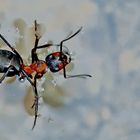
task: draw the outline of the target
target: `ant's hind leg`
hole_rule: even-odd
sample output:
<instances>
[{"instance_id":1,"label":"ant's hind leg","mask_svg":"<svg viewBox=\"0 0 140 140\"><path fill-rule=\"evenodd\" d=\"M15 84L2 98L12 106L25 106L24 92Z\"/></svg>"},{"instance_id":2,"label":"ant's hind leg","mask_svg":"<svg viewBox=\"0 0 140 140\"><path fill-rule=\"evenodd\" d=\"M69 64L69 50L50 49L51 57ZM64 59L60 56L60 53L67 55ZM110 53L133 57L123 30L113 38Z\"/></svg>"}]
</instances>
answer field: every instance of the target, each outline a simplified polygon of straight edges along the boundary
<instances>
[{"instance_id":1,"label":"ant's hind leg","mask_svg":"<svg viewBox=\"0 0 140 140\"><path fill-rule=\"evenodd\" d=\"M21 62L22 64L23 62L23 60L19 53L15 50L5 38L0 34L0 37L5 43L17 56Z\"/></svg>"},{"instance_id":2,"label":"ant's hind leg","mask_svg":"<svg viewBox=\"0 0 140 140\"><path fill-rule=\"evenodd\" d=\"M5 76L6 78L8 74L11 69L15 67L11 65L12 66L9 66L7 70L2 76L0 79L0 83L2 83L2 82L5 78ZM12 76L13 76L17 73L14 74L13 72L13 75L9 75Z\"/></svg>"},{"instance_id":3,"label":"ant's hind leg","mask_svg":"<svg viewBox=\"0 0 140 140\"><path fill-rule=\"evenodd\" d=\"M37 79L35 75L34 81L34 85L33 89L34 87L35 96L35 100L32 106L32 109L34 107L35 114L34 115L34 121L32 129L33 130L36 124L37 119L38 115L38 102L39 98L37 88L36 82L38 81L36 81Z\"/></svg>"}]
</instances>

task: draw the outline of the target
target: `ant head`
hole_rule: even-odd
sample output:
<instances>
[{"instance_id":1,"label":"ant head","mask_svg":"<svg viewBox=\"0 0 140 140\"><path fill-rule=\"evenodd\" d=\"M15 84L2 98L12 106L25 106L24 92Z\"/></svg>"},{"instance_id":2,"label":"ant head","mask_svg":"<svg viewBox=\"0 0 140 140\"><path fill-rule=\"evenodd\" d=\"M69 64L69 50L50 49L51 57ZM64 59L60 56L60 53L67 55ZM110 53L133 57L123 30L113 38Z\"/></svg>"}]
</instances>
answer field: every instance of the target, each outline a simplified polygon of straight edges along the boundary
<instances>
[{"instance_id":1,"label":"ant head","mask_svg":"<svg viewBox=\"0 0 140 140\"><path fill-rule=\"evenodd\" d=\"M57 72L64 68L65 66L71 62L71 58L69 53L63 52L55 52L50 54L46 57L46 59L45 60L47 65L50 70L50 71L55 72Z\"/></svg>"},{"instance_id":2,"label":"ant head","mask_svg":"<svg viewBox=\"0 0 140 140\"><path fill-rule=\"evenodd\" d=\"M79 33L81 31L82 27L79 29L79 30L67 38L61 41L59 45L55 45L60 47L60 51L49 54L45 59L47 65L50 70L50 71L55 72L57 72L65 68L65 66L71 62L71 56L69 52L68 50L67 52L68 48L65 52L65 46L63 46L63 43L68 40L69 40Z\"/></svg>"}]
</instances>

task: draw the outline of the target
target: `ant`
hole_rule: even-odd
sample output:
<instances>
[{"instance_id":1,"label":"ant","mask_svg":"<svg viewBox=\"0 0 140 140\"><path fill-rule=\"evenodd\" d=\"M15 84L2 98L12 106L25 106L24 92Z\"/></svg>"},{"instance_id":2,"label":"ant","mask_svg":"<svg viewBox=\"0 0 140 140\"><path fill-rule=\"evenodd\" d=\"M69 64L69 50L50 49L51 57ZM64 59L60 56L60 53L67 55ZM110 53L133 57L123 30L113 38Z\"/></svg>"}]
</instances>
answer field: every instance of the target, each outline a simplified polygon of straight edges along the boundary
<instances>
[{"instance_id":1,"label":"ant","mask_svg":"<svg viewBox=\"0 0 140 140\"><path fill-rule=\"evenodd\" d=\"M81 31L82 27L76 32L70 36L60 42L60 44L56 45L49 43L51 44L47 44L40 46L38 46L39 41L41 37L38 35L37 28L38 24L36 20L35 19L34 25L35 23L35 43L33 49L32 48L31 53L32 63L29 65L25 65L22 58L18 52L14 49L4 37L0 34L0 37L11 50L12 51L4 50L0 50L0 61L1 59L0 66L0 73L4 73L2 77L0 79L0 83L6 78L4 77L9 77L17 75L19 76L19 80L23 81L25 77L28 81L29 81L33 88L35 94L35 98L32 108L34 108L35 111L34 118L35 116L34 121L32 129L35 127L38 115L38 102L39 98L37 88L37 79L39 79L46 73L48 69L52 72L57 72L61 70L63 70L63 74L64 78L68 78L79 77L84 78L88 77L92 77L92 76L87 74L69 75L66 74L66 70L65 68L71 61L71 57L69 53L63 51L63 43L69 40L75 36ZM38 58L37 51L39 49L50 47L51 46L58 46L60 47L60 51L54 52L46 56L45 60L41 60ZM35 74L36 75L32 76L34 72Z\"/></svg>"}]
</instances>

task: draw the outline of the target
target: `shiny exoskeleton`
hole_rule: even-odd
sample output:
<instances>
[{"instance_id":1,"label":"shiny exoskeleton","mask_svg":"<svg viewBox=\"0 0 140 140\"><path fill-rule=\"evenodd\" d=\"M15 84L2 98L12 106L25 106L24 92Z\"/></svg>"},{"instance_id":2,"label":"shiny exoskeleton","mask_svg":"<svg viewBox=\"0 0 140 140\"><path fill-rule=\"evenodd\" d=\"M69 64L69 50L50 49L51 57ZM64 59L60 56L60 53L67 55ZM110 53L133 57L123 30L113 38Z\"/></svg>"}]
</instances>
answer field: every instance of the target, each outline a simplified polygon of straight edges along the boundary
<instances>
[{"instance_id":1,"label":"shiny exoskeleton","mask_svg":"<svg viewBox=\"0 0 140 140\"><path fill-rule=\"evenodd\" d=\"M61 52L55 52L50 54L46 57L46 59L45 60L47 65L51 72L57 72L61 70L68 64L71 62L71 58L65 54ZM60 57L61 55L61 59Z\"/></svg>"},{"instance_id":2,"label":"shiny exoskeleton","mask_svg":"<svg viewBox=\"0 0 140 140\"><path fill-rule=\"evenodd\" d=\"M16 55L10 51L6 50L0 50L0 73L6 73L7 71L7 76L14 76L16 74L18 75L19 73L18 72L20 69L20 61Z\"/></svg>"},{"instance_id":3,"label":"shiny exoskeleton","mask_svg":"<svg viewBox=\"0 0 140 140\"><path fill-rule=\"evenodd\" d=\"M76 32L67 38L61 41L60 44L56 45L52 44L47 44L40 46L38 46L38 43L40 38L38 35L38 28L37 30L38 25L36 21L35 22L35 43L34 47L31 52L32 62L30 65L25 65L23 62L22 58L19 54L8 42L0 33L0 38L4 41L11 50L12 51L4 50L0 50L0 73L4 73L0 80L0 82L2 82L6 76L11 76L18 75L19 77L19 79L23 79L26 77L27 79L31 84L33 88L35 95L35 100L33 106L32 104L32 109L34 106L35 112L35 116L34 123L32 129L35 127L37 118L38 116L38 98L37 83L37 79L40 79L48 70L49 69L52 73L57 72L61 70L63 70L64 79L65 78L81 77L82 78L91 77L91 75L85 74L72 75L68 75L67 76L65 67L71 62L71 57L69 53L64 51L63 50L63 43L68 40L72 38L80 32L82 28L81 28ZM58 46L60 47L60 51L54 52L46 56L45 60L41 60L39 59L36 51L39 49L50 47L51 46ZM34 72L34 77L33 75Z\"/></svg>"},{"instance_id":4,"label":"shiny exoskeleton","mask_svg":"<svg viewBox=\"0 0 140 140\"><path fill-rule=\"evenodd\" d=\"M12 51L6 50L0 50L0 73L4 73L2 77L0 79L0 83L6 78L4 77L9 77L17 75L19 76L19 79L23 79L20 77L24 77L23 76L27 78L27 80L32 84L30 85L34 85L31 79L30 78L22 68L21 70L21 66L23 63L22 57L20 55L9 43L0 33L0 37L6 44L11 50Z\"/></svg>"}]
</instances>

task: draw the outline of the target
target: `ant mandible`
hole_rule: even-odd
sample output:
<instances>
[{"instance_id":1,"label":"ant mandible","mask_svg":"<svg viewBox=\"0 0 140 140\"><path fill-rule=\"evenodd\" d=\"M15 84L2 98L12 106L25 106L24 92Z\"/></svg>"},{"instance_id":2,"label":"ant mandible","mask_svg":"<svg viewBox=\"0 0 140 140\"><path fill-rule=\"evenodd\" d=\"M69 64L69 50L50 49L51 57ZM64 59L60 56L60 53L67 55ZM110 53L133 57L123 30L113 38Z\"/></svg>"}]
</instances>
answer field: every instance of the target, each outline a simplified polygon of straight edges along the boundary
<instances>
[{"instance_id":1,"label":"ant mandible","mask_svg":"<svg viewBox=\"0 0 140 140\"><path fill-rule=\"evenodd\" d=\"M71 57L69 53L63 51L63 43L69 40L75 36L81 31L82 27L76 32L70 36L60 42L61 43L57 45L51 44L47 44L40 46L38 46L39 40L40 40L40 36L38 35L37 28L38 25L36 19L35 21L35 44L31 52L32 63L29 65L25 65L22 58L18 52L14 49L4 37L0 34L0 38L4 41L11 50L12 51L4 50L0 50L0 61L1 59L0 68L0 73L4 73L2 77L0 79L0 84L5 78L6 77L10 76L9 77L13 76L18 75L20 80L22 80L26 77L27 80L29 81L33 88L35 94L35 98L32 108L34 107L35 111L35 116L33 125L32 130L35 127L38 115L38 100L39 98L37 88L37 79L40 79L47 71L47 69L50 69L51 72L57 72L61 70L63 70L63 72L64 78L68 78L79 77L83 78L87 77L91 77L92 76L88 74L68 75L66 73L66 68L65 70L66 65L70 63L71 61ZM39 59L36 51L39 49L50 47L51 46L58 46L60 47L60 51L54 52L46 56L45 61ZM35 75L33 78L32 74L35 73Z\"/></svg>"}]
</instances>

